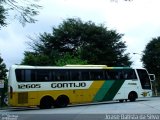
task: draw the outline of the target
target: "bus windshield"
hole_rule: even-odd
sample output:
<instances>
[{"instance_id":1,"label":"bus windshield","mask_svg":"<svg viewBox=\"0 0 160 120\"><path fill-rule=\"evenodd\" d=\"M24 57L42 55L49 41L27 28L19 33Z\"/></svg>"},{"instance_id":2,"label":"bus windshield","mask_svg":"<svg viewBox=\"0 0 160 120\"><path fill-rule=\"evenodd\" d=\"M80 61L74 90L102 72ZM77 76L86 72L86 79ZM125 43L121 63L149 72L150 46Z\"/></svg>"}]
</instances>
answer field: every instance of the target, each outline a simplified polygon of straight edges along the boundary
<instances>
[{"instance_id":1,"label":"bus windshield","mask_svg":"<svg viewBox=\"0 0 160 120\"><path fill-rule=\"evenodd\" d=\"M142 89L151 89L151 85L149 77L146 70L142 69L137 69L137 70L139 77L142 87Z\"/></svg>"}]
</instances>

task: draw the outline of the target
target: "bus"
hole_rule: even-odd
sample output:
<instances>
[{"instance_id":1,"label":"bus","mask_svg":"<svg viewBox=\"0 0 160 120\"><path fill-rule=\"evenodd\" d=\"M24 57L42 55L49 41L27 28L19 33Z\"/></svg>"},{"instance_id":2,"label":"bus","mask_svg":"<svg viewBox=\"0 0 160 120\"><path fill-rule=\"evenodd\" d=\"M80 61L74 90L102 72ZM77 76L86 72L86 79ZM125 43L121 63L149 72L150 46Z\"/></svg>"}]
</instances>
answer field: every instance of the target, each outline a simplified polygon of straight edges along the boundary
<instances>
[{"instance_id":1,"label":"bus","mask_svg":"<svg viewBox=\"0 0 160 120\"><path fill-rule=\"evenodd\" d=\"M108 101L117 100L121 102L126 101L134 101L138 98L145 97L151 97L152 95L151 78L150 80L149 74L145 68L136 69L129 67L109 67L105 65L77 65L55 66L37 66L15 65L11 65L9 72L9 79L8 83L9 91L9 106L14 107L26 107L37 106L41 108L62 107L66 107L67 105L88 103Z\"/></svg>"}]
</instances>

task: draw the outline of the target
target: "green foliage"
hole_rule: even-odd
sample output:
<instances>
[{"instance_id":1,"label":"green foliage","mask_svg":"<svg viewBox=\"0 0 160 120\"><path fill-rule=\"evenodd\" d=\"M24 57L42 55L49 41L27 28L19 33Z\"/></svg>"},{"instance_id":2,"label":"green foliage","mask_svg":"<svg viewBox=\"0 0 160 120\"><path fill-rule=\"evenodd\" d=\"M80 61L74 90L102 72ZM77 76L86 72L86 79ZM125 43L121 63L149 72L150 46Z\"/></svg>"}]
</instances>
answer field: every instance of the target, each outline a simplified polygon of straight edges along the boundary
<instances>
[{"instance_id":1,"label":"green foliage","mask_svg":"<svg viewBox=\"0 0 160 120\"><path fill-rule=\"evenodd\" d=\"M148 68L146 69L150 72L148 73L152 73L156 75L156 79L159 85L160 85L160 37L156 37L158 38L153 38L146 46L144 51L144 55L142 57L142 61L145 68Z\"/></svg>"},{"instance_id":2,"label":"green foliage","mask_svg":"<svg viewBox=\"0 0 160 120\"><path fill-rule=\"evenodd\" d=\"M35 23L36 19L34 19L34 16L38 15L39 13L38 9L42 7L37 4L37 0L0 0L0 25L3 26L7 24L6 19L9 18L13 18L11 17L18 19L20 23L24 26L27 23Z\"/></svg>"},{"instance_id":3,"label":"green foliage","mask_svg":"<svg viewBox=\"0 0 160 120\"><path fill-rule=\"evenodd\" d=\"M6 72L8 72L8 69L7 71L5 63L3 63L3 60L0 56L0 79L4 79L3 80L7 78L7 76Z\"/></svg>"},{"instance_id":4,"label":"green foliage","mask_svg":"<svg viewBox=\"0 0 160 120\"><path fill-rule=\"evenodd\" d=\"M2 94L1 92L1 99L0 97L1 101L4 101L3 100L4 96L7 91L8 87L7 73L8 71L6 68L6 66L4 62L3 64L3 60L0 56L0 80L4 80L4 89L1 89ZM5 103L1 102L0 105L0 106L4 104Z\"/></svg>"},{"instance_id":5,"label":"green foliage","mask_svg":"<svg viewBox=\"0 0 160 120\"><path fill-rule=\"evenodd\" d=\"M55 65L59 59L69 58L67 57L63 57L67 54L68 54L73 57L71 58L77 58L82 60L80 61L87 61L88 64L104 64L110 66L130 66L132 62L130 61L128 55L130 54L125 53L126 47L125 43L121 39L123 35L118 33L114 30L109 30L103 25L97 25L94 23L90 21L86 22L83 22L79 19L68 19L64 21L63 22L63 23L58 26L58 28L53 27L53 29L52 33L48 33L40 34L39 39L33 40L33 38L30 44L34 54L42 55L46 55L51 60L45 65L51 64ZM29 64L26 59L29 56L25 55L25 57L23 61L23 64Z\"/></svg>"},{"instance_id":6,"label":"green foliage","mask_svg":"<svg viewBox=\"0 0 160 120\"><path fill-rule=\"evenodd\" d=\"M26 65L30 65L37 66L35 65L39 66L38 65L40 66L51 65L51 61L52 63L51 59L48 59L50 58L46 55L42 54L38 54L31 52L25 52L24 56L25 54L25 60L21 62L23 63L22 64Z\"/></svg>"},{"instance_id":7,"label":"green foliage","mask_svg":"<svg viewBox=\"0 0 160 120\"><path fill-rule=\"evenodd\" d=\"M67 52L64 56L57 60L59 61L56 61L56 65L59 66L63 66L69 64L74 64L74 65L78 64L83 65L87 64L87 61L85 60L80 59L80 56L74 57L76 56L71 55L68 53Z\"/></svg>"},{"instance_id":8,"label":"green foliage","mask_svg":"<svg viewBox=\"0 0 160 120\"><path fill-rule=\"evenodd\" d=\"M0 29L1 27L1 26L5 26L7 24L5 23L6 17L5 18L6 13L4 7L0 5Z\"/></svg>"}]
</instances>

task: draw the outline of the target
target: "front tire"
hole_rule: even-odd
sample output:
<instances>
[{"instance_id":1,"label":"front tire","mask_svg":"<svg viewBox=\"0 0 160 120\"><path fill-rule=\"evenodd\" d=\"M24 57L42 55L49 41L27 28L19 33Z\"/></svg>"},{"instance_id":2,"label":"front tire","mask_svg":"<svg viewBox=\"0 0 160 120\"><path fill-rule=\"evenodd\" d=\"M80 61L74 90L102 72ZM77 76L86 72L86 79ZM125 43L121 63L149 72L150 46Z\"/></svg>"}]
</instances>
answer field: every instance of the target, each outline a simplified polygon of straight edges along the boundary
<instances>
[{"instance_id":1,"label":"front tire","mask_svg":"<svg viewBox=\"0 0 160 120\"><path fill-rule=\"evenodd\" d=\"M129 102L133 102L136 101L137 95L135 92L131 92L128 97L128 99L131 101Z\"/></svg>"},{"instance_id":2,"label":"front tire","mask_svg":"<svg viewBox=\"0 0 160 120\"><path fill-rule=\"evenodd\" d=\"M121 100L118 101L121 103L123 103L125 101L121 99Z\"/></svg>"}]
</instances>

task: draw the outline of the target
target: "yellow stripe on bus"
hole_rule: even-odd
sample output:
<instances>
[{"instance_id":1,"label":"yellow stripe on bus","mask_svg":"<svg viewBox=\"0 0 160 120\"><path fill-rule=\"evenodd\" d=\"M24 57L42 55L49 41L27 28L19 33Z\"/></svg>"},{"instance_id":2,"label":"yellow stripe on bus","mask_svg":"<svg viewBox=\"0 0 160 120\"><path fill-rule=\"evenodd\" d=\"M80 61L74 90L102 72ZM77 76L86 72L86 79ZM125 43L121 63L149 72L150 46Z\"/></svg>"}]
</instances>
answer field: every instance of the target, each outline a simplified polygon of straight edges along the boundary
<instances>
[{"instance_id":1,"label":"yellow stripe on bus","mask_svg":"<svg viewBox=\"0 0 160 120\"><path fill-rule=\"evenodd\" d=\"M94 102L93 101L93 100L96 94L102 86L103 85L105 81L103 80L96 80L98 81L94 81L91 86L87 89L71 90L56 90L52 91L54 90L46 91L37 91L23 92L14 92L14 97L11 99L10 103L15 105L16 106L32 106L36 105L35 106L40 104L40 102L41 98L45 96L49 96L53 97L54 101L55 100L61 95L65 95L69 97L70 101L71 104L78 103ZM25 96L25 93L27 93L27 96ZM19 96L20 94L21 93L22 96ZM22 101L25 101L26 99L26 103Z\"/></svg>"}]
</instances>

